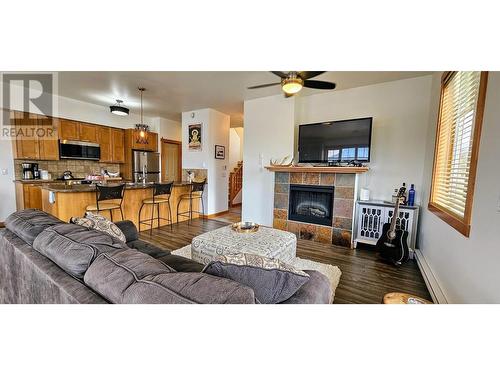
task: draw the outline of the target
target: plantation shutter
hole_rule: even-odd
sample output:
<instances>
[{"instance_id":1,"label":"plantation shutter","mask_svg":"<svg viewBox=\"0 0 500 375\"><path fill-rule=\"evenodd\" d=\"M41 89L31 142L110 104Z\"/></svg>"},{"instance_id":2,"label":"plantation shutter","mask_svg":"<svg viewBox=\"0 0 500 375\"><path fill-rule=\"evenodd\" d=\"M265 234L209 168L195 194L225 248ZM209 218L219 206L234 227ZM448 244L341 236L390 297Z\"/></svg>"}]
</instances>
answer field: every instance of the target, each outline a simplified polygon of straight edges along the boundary
<instances>
[{"instance_id":1,"label":"plantation shutter","mask_svg":"<svg viewBox=\"0 0 500 375\"><path fill-rule=\"evenodd\" d=\"M434 205L447 211L458 218L464 218L466 213L472 153L474 142L474 128L476 121L476 115L480 90L481 72L454 72L445 78L442 90L439 123L439 129L437 135L434 165L433 184L431 201Z\"/></svg>"}]
</instances>

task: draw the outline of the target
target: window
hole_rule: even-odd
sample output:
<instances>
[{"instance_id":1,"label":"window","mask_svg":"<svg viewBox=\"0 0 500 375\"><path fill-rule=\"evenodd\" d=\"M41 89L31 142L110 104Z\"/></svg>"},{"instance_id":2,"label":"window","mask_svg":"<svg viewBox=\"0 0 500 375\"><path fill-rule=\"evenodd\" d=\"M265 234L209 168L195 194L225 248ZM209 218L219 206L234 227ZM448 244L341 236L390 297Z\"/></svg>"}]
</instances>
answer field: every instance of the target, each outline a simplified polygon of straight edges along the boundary
<instances>
[{"instance_id":1,"label":"window","mask_svg":"<svg viewBox=\"0 0 500 375\"><path fill-rule=\"evenodd\" d=\"M440 105L437 129L431 192L429 204L429 210L435 213L442 219L463 234L468 237L470 232L470 223L477 161L487 81L487 72L450 72L444 74L442 78Z\"/></svg>"},{"instance_id":2,"label":"window","mask_svg":"<svg viewBox=\"0 0 500 375\"><path fill-rule=\"evenodd\" d=\"M327 154L328 160L329 162L333 162L341 160L340 159L340 150L336 149L331 149L329 150L328 151L328 156Z\"/></svg>"},{"instance_id":3,"label":"window","mask_svg":"<svg viewBox=\"0 0 500 375\"><path fill-rule=\"evenodd\" d=\"M368 159L368 155L369 151L368 147L359 147L357 150L357 160L366 160Z\"/></svg>"},{"instance_id":4,"label":"window","mask_svg":"<svg viewBox=\"0 0 500 375\"><path fill-rule=\"evenodd\" d=\"M351 159L354 160L355 158L356 152L356 148L352 147L354 148L343 148L342 151L342 160L347 160Z\"/></svg>"}]
</instances>

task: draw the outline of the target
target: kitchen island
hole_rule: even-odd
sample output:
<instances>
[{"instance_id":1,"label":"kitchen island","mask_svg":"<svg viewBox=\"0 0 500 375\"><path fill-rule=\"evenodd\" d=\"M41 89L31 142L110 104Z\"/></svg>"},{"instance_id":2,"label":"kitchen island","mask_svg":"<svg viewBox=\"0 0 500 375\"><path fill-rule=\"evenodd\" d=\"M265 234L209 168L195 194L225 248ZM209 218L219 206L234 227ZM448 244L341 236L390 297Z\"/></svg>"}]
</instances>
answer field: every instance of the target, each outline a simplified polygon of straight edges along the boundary
<instances>
[{"instance_id":1,"label":"kitchen island","mask_svg":"<svg viewBox=\"0 0 500 375\"><path fill-rule=\"evenodd\" d=\"M85 213L87 205L96 204L96 189L95 185L73 185L47 184L42 187L42 210L51 214L68 223L71 217L82 217ZM126 183L122 207L124 216L124 220L132 220L139 230L143 231L151 228L147 225L143 224L139 227L139 212L143 199L152 198L153 190L153 185L149 183ZM170 205L172 212L172 219L175 224L177 218L177 205L181 195L189 193L191 184L185 181L175 182L174 183L170 200ZM142 211L140 220L150 219L151 215L152 205L145 205ZM168 209L167 204L160 204L160 216L163 218L168 218ZM189 200L183 200L179 206L179 212L187 211L189 207ZM117 221L121 220L120 210L113 210L113 221ZM200 211L199 207L200 203L199 200L193 200L193 211ZM106 217L110 218L109 211L101 211L100 214ZM166 225L169 223L161 219L160 226ZM153 227L158 227L158 220L153 221ZM188 217L179 217L179 221L185 221ZM197 218L199 214L193 213L193 218ZM157 213L155 208L154 217L156 217Z\"/></svg>"}]
</instances>

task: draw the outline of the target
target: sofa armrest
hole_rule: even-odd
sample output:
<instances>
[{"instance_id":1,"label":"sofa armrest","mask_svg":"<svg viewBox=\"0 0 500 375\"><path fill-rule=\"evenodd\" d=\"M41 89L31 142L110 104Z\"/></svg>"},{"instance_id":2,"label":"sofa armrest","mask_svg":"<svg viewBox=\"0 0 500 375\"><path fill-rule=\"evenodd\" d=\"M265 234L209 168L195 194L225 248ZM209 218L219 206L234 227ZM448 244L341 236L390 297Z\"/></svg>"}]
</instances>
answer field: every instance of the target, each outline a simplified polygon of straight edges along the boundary
<instances>
[{"instance_id":1,"label":"sofa armrest","mask_svg":"<svg viewBox=\"0 0 500 375\"><path fill-rule=\"evenodd\" d=\"M139 238L137 229L135 225L132 221L128 220L123 220L125 221L119 221L114 223L118 226L118 227L124 234L126 238L126 243L137 240Z\"/></svg>"}]
</instances>

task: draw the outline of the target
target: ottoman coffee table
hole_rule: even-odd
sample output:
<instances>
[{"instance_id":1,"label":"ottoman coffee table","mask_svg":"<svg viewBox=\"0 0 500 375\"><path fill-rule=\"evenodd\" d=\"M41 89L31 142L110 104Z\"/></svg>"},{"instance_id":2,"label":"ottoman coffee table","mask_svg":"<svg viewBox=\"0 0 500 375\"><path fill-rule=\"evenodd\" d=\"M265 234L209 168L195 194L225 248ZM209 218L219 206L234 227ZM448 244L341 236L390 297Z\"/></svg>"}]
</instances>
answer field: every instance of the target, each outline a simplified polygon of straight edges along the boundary
<instances>
[{"instance_id":1,"label":"ottoman coffee table","mask_svg":"<svg viewBox=\"0 0 500 375\"><path fill-rule=\"evenodd\" d=\"M193 238L191 246L191 255L193 260L206 265L217 255L224 255L225 253L238 252L256 254L271 258L275 258L287 263L296 258L296 236L292 233L283 231L268 227L261 226L258 231L251 233L239 233L233 230L230 225L203 234Z\"/></svg>"}]
</instances>

